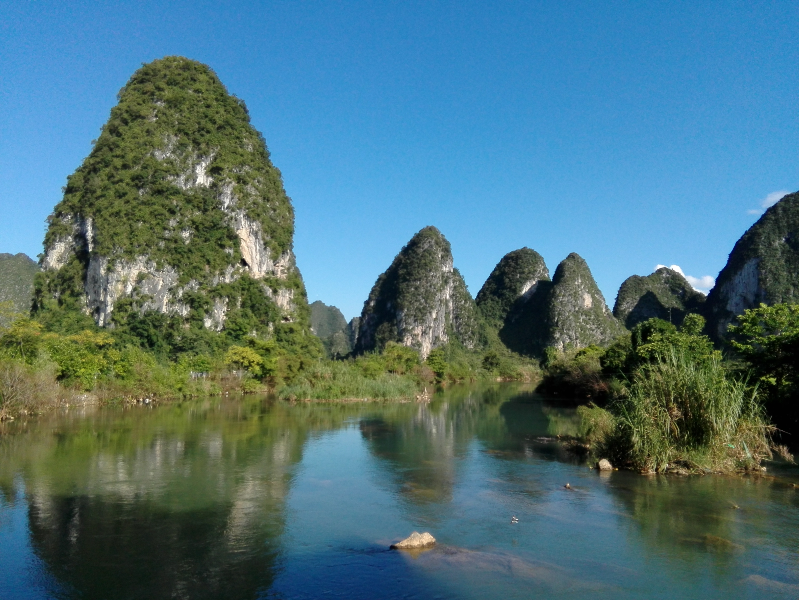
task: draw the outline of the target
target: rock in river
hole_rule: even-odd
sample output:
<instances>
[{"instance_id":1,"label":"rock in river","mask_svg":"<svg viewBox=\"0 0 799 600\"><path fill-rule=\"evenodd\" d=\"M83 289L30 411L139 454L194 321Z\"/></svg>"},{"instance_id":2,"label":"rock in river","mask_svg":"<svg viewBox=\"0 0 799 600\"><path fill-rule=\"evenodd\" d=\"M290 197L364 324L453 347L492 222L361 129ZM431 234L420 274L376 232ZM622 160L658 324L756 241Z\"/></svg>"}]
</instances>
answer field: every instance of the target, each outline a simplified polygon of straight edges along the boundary
<instances>
[{"instance_id":1,"label":"rock in river","mask_svg":"<svg viewBox=\"0 0 799 600\"><path fill-rule=\"evenodd\" d=\"M606 459L602 458L597 464L597 469L601 471L609 471L613 470L612 464Z\"/></svg>"},{"instance_id":2,"label":"rock in river","mask_svg":"<svg viewBox=\"0 0 799 600\"><path fill-rule=\"evenodd\" d=\"M425 532L421 534L417 532L413 532L409 537L397 543L390 546L391 549L417 549L429 547L435 545L436 541L434 537L429 532Z\"/></svg>"}]
</instances>

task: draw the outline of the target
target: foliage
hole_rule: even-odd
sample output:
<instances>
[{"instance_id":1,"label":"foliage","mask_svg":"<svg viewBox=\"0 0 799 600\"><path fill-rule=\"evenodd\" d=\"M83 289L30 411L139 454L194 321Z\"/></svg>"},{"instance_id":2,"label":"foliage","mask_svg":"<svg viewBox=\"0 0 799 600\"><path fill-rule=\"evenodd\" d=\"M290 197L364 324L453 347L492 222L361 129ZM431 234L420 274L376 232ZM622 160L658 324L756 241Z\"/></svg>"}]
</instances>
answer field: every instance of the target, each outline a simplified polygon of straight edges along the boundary
<instances>
[{"instance_id":1,"label":"foliage","mask_svg":"<svg viewBox=\"0 0 799 600\"><path fill-rule=\"evenodd\" d=\"M792 433L799 433L799 374L799 304L777 304L770 307L761 303L760 307L746 310L738 319L738 324L729 327L730 336L729 341L734 350L747 361L767 397L767 405L778 426Z\"/></svg>"},{"instance_id":2,"label":"foliage","mask_svg":"<svg viewBox=\"0 0 799 600\"><path fill-rule=\"evenodd\" d=\"M291 400L390 399L413 398L418 390L416 382L413 378L383 371L377 372L368 372L354 361L320 361L307 369L291 383L278 389L279 397Z\"/></svg>"},{"instance_id":3,"label":"foliage","mask_svg":"<svg viewBox=\"0 0 799 600\"><path fill-rule=\"evenodd\" d=\"M624 378L630 377L634 371L643 365L652 364L663 359L676 349L686 353L694 360L700 362L719 359L720 355L708 337L699 333L704 329L705 321L700 315L691 314L686 316L682 325L679 329L672 324L656 317L635 325L630 334L617 338L605 352L600 360L605 375L618 376Z\"/></svg>"},{"instance_id":4,"label":"foliage","mask_svg":"<svg viewBox=\"0 0 799 600\"><path fill-rule=\"evenodd\" d=\"M605 448L614 463L629 465L641 471L661 472L673 469L732 471L736 469L757 467L763 458L770 456L768 429L756 388L750 388L745 380L736 379L729 376L717 354L698 362L690 349L683 346L674 346L664 354L658 354L652 363L644 365L636 371L630 383L629 393L612 404L609 409L615 417L615 430L605 438Z\"/></svg>"},{"instance_id":5,"label":"foliage","mask_svg":"<svg viewBox=\"0 0 799 600\"><path fill-rule=\"evenodd\" d=\"M225 356L225 363L235 369L241 369L245 370L254 377L262 377L262 368L264 363L263 359L256 351L249 347L231 346L228 350Z\"/></svg>"},{"instance_id":6,"label":"foliage","mask_svg":"<svg viewBox=\"0 0 799 600\"><path fill-rule=\"evenodd\" d=\"M607 399L608 389L608 384L602 374L602 367L600 363L606 350L594 344L585 348L560 352L550 346L545 353L545 361L541 361L544 368L544 375L541 382L537 388L539 392L558 397L561 402L583 403L588 399L598 402L603 402Z\"/></svg>"}]
</instances>

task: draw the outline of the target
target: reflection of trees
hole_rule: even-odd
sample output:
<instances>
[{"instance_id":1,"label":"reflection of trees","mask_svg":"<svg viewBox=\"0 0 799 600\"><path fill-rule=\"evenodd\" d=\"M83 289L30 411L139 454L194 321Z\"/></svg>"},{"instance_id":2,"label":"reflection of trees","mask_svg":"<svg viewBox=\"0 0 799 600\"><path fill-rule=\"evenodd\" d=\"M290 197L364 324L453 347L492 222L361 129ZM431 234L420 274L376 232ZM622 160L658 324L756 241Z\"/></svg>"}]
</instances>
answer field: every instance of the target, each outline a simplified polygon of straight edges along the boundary
<instances>
[{"instance_id":1,"label":"reflection of trees","mask_svg":"<svg viewBox=\"0 0 799 600\"><path fill-rule=\"evenodd\" d=\"M338 427L355 412L352 408L270 405L266 411L262 402L249 400L234 402L213 401L160 407L156 412L140 408L122 411L101 411L79 418L45 419L24 435L5 435L0 441L0 486L8 499L16 497L15 480L24 482L33 550L61 585L86 598L231 598L254 597L272 582L284 521L284 503L308 430Z\"/></svg>"},{"instance_id":2,"label":"reflection of trees","mask_svg":"<svg viewBox=\"0 0 799 600\"><path fill-rule=\"evenodd\" d=\"M464 456L472 440L479 439L488 453L518 458L519 454L543 457L566 454L558 443L537 441L536 437L560 433L557 427L573 426L573 412L544 408L539 395L521 391L518 386L503 385L483 388L454 388L437 396L431 404L412 405L412 415L401 415L395 420L384 415L360 421L360 429L372 453L386 465L393 480L392 486L399 490L402 496L415 503L450 501L457 477L459 459Z\"/></svg>"},{"instance_id":3,"label":"reflection of trees","mask_svg":"<svg viewBox=\"0 0 799 600\"><path fill-rule=\"evenodd\" d=\"M739 560L740 552L753 544L760 545L763 540L753 541L746 538L746 534L759 530L772 542L781 544L781 540L773 535L773 524L780 521L781 515L768 513L785 507L781 501L775 501L774 495L784 496L784 484L760 477L747 478L715 476L700 477L652 476L646 477L630 473L615 474L608 488L617 505L630 516L645 546L656 546L659 553L665 552L672 556L704 550L713 560L719 575L723 575ZM793 553L797 537L792 534L786 545ZM693 570L699 575L703 563L692 563Z\"/></svg>"}]
</instances>

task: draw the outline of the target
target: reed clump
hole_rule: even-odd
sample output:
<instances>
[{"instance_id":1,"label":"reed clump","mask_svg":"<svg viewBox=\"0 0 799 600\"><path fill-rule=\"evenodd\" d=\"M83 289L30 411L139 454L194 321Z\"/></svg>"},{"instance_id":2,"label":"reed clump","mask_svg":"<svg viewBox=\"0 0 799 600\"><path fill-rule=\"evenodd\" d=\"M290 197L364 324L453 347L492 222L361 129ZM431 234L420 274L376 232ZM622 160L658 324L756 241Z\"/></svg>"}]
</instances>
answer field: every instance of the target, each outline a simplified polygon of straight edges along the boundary
<instances>
[{"instance_id":1,"label":"reed clump","mask_svg":"<svg viewBox=\"0 0 799 600\"><path fill-rule=\"evenodd\" d=\"M371 372L366 366L353 361L321 361L307 369L290 384L280 387L277 392L280 399L293 400L322 400L375 399L383 400L409 398L415 397L419 390L419 386L414 378L407 375L382 371Z\"/></svg>"},{"instance_id":2,"label":"reed clump","mask_svg":"<svg viewBox=\"0 0 799 600\"><path fill-rule=\"evenodd\" d=\"M652 363L643 366L634 373L624 394L609 405L608 413L612 418L612 424L599 438L599 450L609 456L615 464L625 465L643 472L726 472L757 469L763 459L771 458L770 437L773 428L769 425L758 397L757 386L749 386L747 380L730 377L717 354L698 361L693 353L678 347L672 347ZM595 422L599 419L593 412L591 416Z\"/></svg>"}]
</instances>

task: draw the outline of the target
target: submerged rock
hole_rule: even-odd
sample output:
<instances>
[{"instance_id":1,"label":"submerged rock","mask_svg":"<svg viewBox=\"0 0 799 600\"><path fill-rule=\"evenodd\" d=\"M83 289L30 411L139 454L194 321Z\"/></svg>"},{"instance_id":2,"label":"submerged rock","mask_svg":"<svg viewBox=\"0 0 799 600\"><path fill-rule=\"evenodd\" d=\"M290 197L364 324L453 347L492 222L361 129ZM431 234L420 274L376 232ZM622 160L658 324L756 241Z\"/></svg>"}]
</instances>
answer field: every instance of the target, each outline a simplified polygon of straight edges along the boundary
<instances>
[{"instance_id":1,"label":"submerged rock","mask_svg":"<svg viewBox=\"0 0 799 600\"><path fill-rule=\"evenodd\" d=\"M429 532L419 533L414 531L409 537L397 543L390 546L391 549L419 549L429 547L436 544L436 540Z\"/></svg>"}]
</instances>

